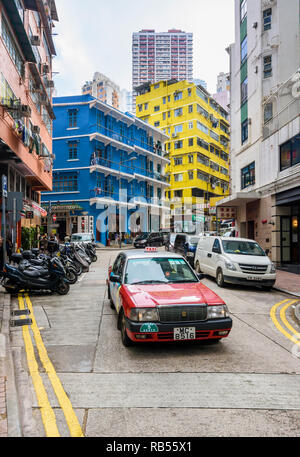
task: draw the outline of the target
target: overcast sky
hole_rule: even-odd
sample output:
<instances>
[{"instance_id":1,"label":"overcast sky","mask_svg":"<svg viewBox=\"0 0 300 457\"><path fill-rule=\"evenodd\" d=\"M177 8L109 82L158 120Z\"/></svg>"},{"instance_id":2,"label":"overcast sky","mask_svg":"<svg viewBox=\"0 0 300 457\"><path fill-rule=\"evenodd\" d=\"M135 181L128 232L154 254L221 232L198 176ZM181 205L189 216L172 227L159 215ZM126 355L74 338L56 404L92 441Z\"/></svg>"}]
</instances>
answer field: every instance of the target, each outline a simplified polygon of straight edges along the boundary
<instances>
[{"instance_id":1,"label":"overcast sky","mask_svg":"<svg viewBox=\"0 0 300 457\"><path fill-rule=\"evenodd\" d=\"M81 88L85 81L91 80L95 71L103 72L122 88L131 90L131 71L132 61L131 57L132 33L145 28L155 29L159 33L175 28L194 33L194 78L205 79L208 85L208 90L213 94L216 90L217 75L222 71L229 72L229 57L225 48L234 41L234 0L74 0L56 0L59 21L54 30L57 55L54 60L54 71L59 73L54 76L57 96L81 94Z\"/></svg>"}]
</instances>

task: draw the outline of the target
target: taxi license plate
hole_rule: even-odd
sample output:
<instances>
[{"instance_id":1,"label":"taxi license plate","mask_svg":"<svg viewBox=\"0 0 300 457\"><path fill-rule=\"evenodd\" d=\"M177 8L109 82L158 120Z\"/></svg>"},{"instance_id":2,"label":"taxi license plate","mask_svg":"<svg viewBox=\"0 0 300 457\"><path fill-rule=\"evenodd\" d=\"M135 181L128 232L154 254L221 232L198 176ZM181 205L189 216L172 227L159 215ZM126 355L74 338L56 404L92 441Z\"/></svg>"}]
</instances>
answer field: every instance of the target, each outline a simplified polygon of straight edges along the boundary
<instances>
[{"instance_id":1,"label":"taxi license plate","mask_svg":"<svg viewBox=\"0 0 300 457\"><path fill-rule=\"evenodd\" d=\"M260 281L263 279L259 277L249 276L248 275L247 280L252 281Z\"/></svg>"},{"instance_id":2,"label":"taxi license plate","mask_svg":"<svg viewBox=\"0 0 300 457\"><path fill-rule=\"evenodd\" d=\"M196 328L192 327L182 327L180 328L174 328L174 340L191 340L196 339Z\"/></svg>"}]
</instances>

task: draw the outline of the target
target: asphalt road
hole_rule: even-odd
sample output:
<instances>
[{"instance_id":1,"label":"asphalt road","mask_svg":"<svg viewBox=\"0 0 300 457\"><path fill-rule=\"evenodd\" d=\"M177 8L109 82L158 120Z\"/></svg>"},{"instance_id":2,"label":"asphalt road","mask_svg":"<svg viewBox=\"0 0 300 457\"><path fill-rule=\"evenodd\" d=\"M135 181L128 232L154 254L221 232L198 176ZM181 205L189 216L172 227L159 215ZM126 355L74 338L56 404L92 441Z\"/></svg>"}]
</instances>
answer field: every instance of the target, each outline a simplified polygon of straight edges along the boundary
<instances>
[{"instance_id":1,"label":"asphalt road","mask_svg":"<svg viewBox=\"0 0 300 457\"><path fill-rule=\"evenodd\" d=\"M122 346L115 313L109 306L105 282L109 263L116 257L117 252L99 251L99 259L71 290L67 296L35 296L13 301L13 309L32 306L33 327L13 329L13 343L23 432L24 436L45 436L128 437L199 437L298 436L300 429L300 370L299 341L295 335L300 329L293 315L294 298L284 294L234 286L220 289L214 281L206 278L202 281L221 296L227 304L233 320L233 329L228 338L217 344L211 345L195 342L156 345L144 344L127 348Z\"/></svg>"}]
</instances>

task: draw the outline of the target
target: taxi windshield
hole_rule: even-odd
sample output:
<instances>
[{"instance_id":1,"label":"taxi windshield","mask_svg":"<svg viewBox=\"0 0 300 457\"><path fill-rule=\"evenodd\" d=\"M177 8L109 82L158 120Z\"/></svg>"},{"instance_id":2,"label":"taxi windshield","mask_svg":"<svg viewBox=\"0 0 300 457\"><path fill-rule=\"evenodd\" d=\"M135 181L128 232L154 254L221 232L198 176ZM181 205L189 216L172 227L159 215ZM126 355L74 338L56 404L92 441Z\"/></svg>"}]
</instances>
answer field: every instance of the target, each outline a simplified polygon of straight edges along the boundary
<instances>
[{"instance_id":1,"label":"taxi windshield","mask_svg":"<svg viewBox=\"0 0 300 457\"><path fill-rule=\"evenodd\" d=\"M222 241L224 252L228 254L248 255L257 256L266 256L265 252L263 250L259 245L258 243L245 241L226 241L224 240Z\"/></svg>"},{"instance_id":2,"label":"taxi windshield","mask_svg":"<svg viewBox=\"0 0 300 457\"><path fill-rule=\"evenodd\" d=\"M125 284L149 284L172 283L194 283L199 281L184 259L167 257L159 258L155 257L153 258L137 258L128 260L127 267L125 274Z\"/></svg>"}]
</instances>

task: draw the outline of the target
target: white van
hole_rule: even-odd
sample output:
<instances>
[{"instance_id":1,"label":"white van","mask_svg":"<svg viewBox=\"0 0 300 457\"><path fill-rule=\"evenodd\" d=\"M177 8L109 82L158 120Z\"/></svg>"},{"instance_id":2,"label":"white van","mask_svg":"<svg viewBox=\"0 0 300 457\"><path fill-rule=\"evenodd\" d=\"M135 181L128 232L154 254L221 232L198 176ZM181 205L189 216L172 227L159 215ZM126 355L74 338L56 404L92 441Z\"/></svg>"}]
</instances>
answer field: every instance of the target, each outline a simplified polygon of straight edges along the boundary
<instances>
[{"instance_id":1,"label":"white van","mask_svg":"<svg viewBox=\"0 0 300 457\"><path fill-rule=\"evenodd\" d=\"M198 273L206 274L215 278L219 287L223 287L225 283L254 285L269 289L273 287L276 281L276 271L274 265L264 251L256 241L247 239L227 237L219 237L214 236L210 237L201 237L198 243L195 258L195 268Z\"/></svg>"}]
</instances>

